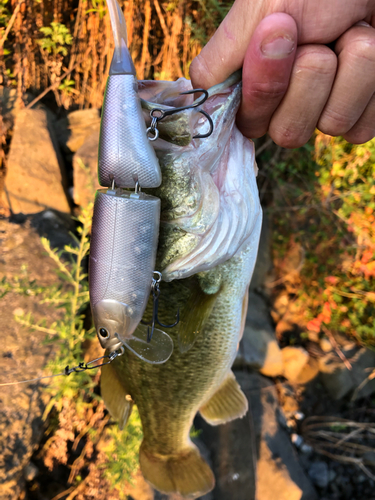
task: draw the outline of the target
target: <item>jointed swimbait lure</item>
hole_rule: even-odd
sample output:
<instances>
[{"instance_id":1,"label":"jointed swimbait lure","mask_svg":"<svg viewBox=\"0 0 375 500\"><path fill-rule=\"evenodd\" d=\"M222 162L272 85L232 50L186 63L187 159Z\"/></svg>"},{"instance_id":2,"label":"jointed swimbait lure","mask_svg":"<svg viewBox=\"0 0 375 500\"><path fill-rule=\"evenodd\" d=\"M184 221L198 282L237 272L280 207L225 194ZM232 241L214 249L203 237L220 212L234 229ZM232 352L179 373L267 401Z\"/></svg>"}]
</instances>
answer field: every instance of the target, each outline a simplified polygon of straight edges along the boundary
<instances>
[{"instance_id":1,"label":"jointed swimbait lure","mask_svg":"<svg viewBox=\"0 0 375 500\"><path fill-rule=\"evenodd\" d=\"M157 157L150 142L158 137L157 123L167 115L201 104L208 96L207 91L195 90L186 93L204 92L206 98L190 106L168 109L163 106L151 110L152 126L146 129L139 96L135 69L127 45L127 34L124 16L116 0L107 0L115 43L115 48L105 92L102 115L99 146L98 169L99 184L110 189L101 189L96 192L93 217L89 272L90 298L96 331L102 347L113 351L124 345L141 358L151 363L161 363L166 361L173 352L173 342L166 333L155 328L155 322L164 327L175 326L161 324L157 318L160 273L154 272L159 230L160 208L160 199L140 192L140 188L155 188L161 184L161 173ZM151 329L139 324L144 313L151 290L154 298L154 316ZM210 117L203 111L198 110L204 114L212 125ZM123 188L135 188L134 192Z\"/></svg>"}]
</instances>

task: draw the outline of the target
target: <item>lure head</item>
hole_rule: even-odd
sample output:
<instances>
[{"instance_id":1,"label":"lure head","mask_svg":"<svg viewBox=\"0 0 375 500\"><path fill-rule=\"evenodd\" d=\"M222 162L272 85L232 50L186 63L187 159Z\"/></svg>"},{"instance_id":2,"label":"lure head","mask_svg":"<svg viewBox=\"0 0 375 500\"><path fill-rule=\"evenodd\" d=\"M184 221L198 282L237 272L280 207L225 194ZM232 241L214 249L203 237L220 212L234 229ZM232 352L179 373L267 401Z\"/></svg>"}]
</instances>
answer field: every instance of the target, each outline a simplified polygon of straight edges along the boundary
<instances>
[{"instance_id":1,"label":"lure head","mask_svg":"<svg viewBox=\"0 0 375 500\"><path fill-rule=\"evenodd\" d=\"M131 323L131 319L128 312L128 306L125 304L115 300L107 299L97 302L93 307L93 314L97 335L103 348L113 350L118 349L122 344L124 340L130 337L131 332L129 329Z\"/></svg>"}]
</instances>

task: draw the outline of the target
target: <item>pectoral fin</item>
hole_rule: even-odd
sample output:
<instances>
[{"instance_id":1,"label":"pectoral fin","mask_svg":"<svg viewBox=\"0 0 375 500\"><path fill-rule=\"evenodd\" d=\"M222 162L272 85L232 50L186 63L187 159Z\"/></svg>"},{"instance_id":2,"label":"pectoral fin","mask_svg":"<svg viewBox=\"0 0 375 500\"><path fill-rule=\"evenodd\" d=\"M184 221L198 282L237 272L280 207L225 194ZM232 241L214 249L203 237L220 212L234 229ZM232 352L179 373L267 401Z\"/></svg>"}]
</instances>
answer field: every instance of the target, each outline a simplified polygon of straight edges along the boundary
<instances>
[{"instance_id":1,"label":"pectoral fin","mask_svg":"<svg viewBox=\"0 0 375 500\"><path fill-rule=\"evenodd\" d=\"M202 331L207 320L211 314L217 297L217 293L211 295L204 292L198 287L192 293L184 309L179 326L178 341L180 352L185 353L191 348Z\"/></svg>"},{"instance_id":2,"label":"pectoral fin","mask_svg":"<svg viewBox=\"0 0 375 500\"><path fill-rule=\"evenodd\" d=\"M231 370L228 375L219 388L214 394L199 410L203 418L211 425L219 425L244 416L248 410L248 402L246 396L242 391Z\"/></svg>"},{"instance_id":3,"label":"pectoral fin","mask_svg":"<svg viewBox=\"0 0 375 500\"><path fill-rule=\"evenodd\" d=\"M106 407L111 415L118 423L120 429L122 430L125 426L130 416L134 402L128 392L121 383L114 368L109 364L103 366L101 370L101 379L100 383L101 387L101 394Z\"/></svg>"}]
</instances>

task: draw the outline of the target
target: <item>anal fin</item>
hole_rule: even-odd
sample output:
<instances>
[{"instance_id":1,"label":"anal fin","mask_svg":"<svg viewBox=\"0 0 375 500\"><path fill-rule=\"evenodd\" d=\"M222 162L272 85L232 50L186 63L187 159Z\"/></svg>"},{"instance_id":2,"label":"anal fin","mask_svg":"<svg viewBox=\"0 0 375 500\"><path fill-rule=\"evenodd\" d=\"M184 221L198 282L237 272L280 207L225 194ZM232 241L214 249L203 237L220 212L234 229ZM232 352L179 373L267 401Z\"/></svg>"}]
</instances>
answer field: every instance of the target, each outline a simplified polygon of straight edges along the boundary
<instances>
[{"instance_id":1,"label":"anal fin","mask_svg":"<svg viewBox=\"0 0 375 500\"><path fill-rule=\"evenodd\" d=\"M128 392L120 381L114 368L109 364L102 366L100 383L101 389L101 394L106 407L111 415L118 423L120 429L122 430L125 426L131 414L134 402Z\"/></svg>"},{"instance_id":2,"label":"anal fin","mask_svg":"<svg viewBox=\"0 0 375 500\"><path fill-rule=\"evenodd\" d=\"M248 410L248 402L246 396L242 391L231 370L228 375L215 393L199 410L203 418L211 425L219 425L244 416Z\"/></svg>"}]
</instances>

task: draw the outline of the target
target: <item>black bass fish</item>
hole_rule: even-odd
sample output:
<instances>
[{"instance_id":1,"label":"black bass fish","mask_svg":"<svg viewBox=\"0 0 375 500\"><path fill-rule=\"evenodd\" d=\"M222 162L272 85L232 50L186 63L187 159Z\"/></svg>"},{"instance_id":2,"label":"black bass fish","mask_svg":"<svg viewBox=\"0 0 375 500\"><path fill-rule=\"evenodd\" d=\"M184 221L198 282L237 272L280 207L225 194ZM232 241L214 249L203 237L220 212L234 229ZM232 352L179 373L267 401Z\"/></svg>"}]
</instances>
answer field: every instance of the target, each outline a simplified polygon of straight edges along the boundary
<instances>
[{"instance_id":1,"label":"black bass fish","mask_svg":"<svg viewBox=\"0 0 375 500\"><path fill-rule=\"evenodd\" d=\"M214 485L213 473L189 437L189 429L198 410L207 422L216 425L244 416L248 408L247 400L236 381L231 369L243 330L247 308L248 288L256 259L262 218L256 182L257 169L253 143L241 135L234 122L241 97L241 85L230 80L209 90L210 97L202 107L211 117L214 127L211 136L205 139L192 139L206 130L208 121L195 110L188 110L165 121L160 123L160 138L153 144L161 167L163 182L152 194L161 198L161 223L156 265L163 275L158 314L163 321L173 323L176 309L180 309L180 323L169 331L175 345L174 353L166 363L157 365L146 364L128 351L102 368L101 389L106 406L121 428L125 425L133 404L137 405L142 423L144 436L140 451L140 466L145 479L162 492L179 494L187 498L196 498L211 490ZM176 107L185 104L191 97L178 95L191 88L189 81L181 79L174 83L160 82L140 82L141 96L150 101ZM149 302L144 319L150 321L153 306ZM146 110L151 104L144 103Z\"/></svg>"}]
</instances>

